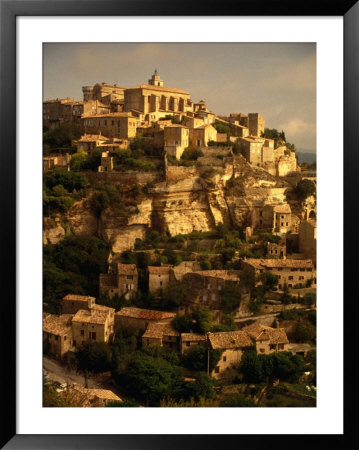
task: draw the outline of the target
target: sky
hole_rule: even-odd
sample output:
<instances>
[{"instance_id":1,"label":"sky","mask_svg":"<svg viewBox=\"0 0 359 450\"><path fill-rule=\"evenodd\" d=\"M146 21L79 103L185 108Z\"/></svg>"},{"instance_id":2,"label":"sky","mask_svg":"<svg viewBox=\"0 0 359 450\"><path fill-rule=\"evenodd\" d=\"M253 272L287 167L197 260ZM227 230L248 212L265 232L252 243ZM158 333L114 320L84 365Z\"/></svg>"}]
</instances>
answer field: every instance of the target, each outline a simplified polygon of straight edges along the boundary
<instances>
[{"instance_id":1,"label":"sky","mask_svg":"<svg viewBox=\"0 0 359 450\"><path fill-rule=\"evenodd\" d=\"M44 99L71 97L75 99L82 99L82 86L93 85L98 82L115 83L126 88L146 83L156 69L163 80L165 86L179 88L189 92L193 101L204 100L208 108L219 115L227 115L231 112L259 112L264 118L266 127L284 130L288 141L295 144L298 150L306 152L316 152L316 46L312 43L195 43L168 44L164 43L44 43L44 67Z\"/></svg>"}]
</instances>

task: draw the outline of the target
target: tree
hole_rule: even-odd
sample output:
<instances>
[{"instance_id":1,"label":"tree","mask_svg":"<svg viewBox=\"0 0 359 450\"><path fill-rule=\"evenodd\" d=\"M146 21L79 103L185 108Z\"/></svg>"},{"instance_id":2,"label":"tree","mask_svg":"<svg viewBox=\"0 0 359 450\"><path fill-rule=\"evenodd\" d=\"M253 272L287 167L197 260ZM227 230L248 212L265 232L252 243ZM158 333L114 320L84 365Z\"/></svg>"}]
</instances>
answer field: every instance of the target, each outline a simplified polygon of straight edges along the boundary
<instances>
[{"instance_id":1,"label":"tree","mask_svg":"<svg viewBox=\"0 0 359 450\"><path fill-rule=\"evenodd\" d=\"M293 190L293 194L297 197L298 200L303 201L310 196L315 195L316 193L316 186L311 180L305 179L299 181Z\"/></svg>"},{"instance_id":2,"label":"tree","mask_svg":"<svg viewBox=\"0 0 359 450\"><path fill-rule=\"evenodd\" d=\"M200 261L200 266L202 270L210 270L212 269L212 265L210 261L207 259L203 259L205 260Z\"/></svg>"},{"instance_id":3,"label":"tree","mask_svg":"<svg viewBox=\"0 0 359 450\"><path fill-rule=\"evenodd\" d=\"M185 394L188 399L192 398L196 401L198 401L202 398L206 399L210 399L214 397L214 385L215 381L209 376L204 372L200 372L196 377L194 382L186 383Z\"/></svg>"},{"instance_id":4,"label":"tree","mask_svg":"<svg viewBox=\"0 0 359 450\"><path fill-rule=\"evenodd\" d=\"M216 366L221 357L222 351L217 349L216 350L210 349L203 345L198 345L184 354L182 357L182 364L187 368L194 371L200 371L207 372L208 362L208 356L209 358L209 371L211 372Z\"/></svg>"},{"instance_id":5,"label":"tree","mask_svg":"<svg viewBox=\"0 0 359 450\"><path fill-rule=\"evenodd\" d=\"M177 398L181 396L184 382L184 378L180 368L172 365L161 357L153 357L140 352L136 352L131 355L124 376L125 385L128 391L136 398L143 401L150 406L158 406L161 400L167 397L172 397Z\"/></svg>"},{"instance_id":6,"label":"tree","mask_svg":"<svg viewBox=\"0 0 359 450\"><path fill-rule=\"evenodd\" d=\"M111 401L106 404L106 407L138 407L140 406L138 402L136 400L132 399L127 399L121 402L117 401Z\"/></svg>"},{"instance_id":7,"label":"tree","mask_svg":"<svg viewBox=\"0 0 359 450\"><path fill-rule=\"evenodd\" d=\"M87 153L85 152L79 152L75 154L74 154L71 159L70 162L70 169L73 171L79 171L84 170L85 163L87 160Z\"/></svg>"},{"instance_id":8,"label":"tree","mask_svg":"<svg viewBox=\"0 0 359 450\"><path fill-rule=\"evenodd\" d=\"M180 306L185 305L187 301L188 286L181 282L176 282L178 283L170 284L163 293L161 300L161 306L166 309L170 309L171 310L176 309Z\"/></svg>"},{"instance_id":9,"label":"tree","mask_svg":"<svg viewBox=\"0 0 359 450\"><path fill-rule=\"evenodd\" d=\"M256 406L252 398L248 397L247 397L242 393L238 393L236 394L232 394L228 395L221 400L220 405L222 407L254 407Z\"/></svg>"},{"instance_id":10,"label":"tree","mask_svg":"<svg viewBox=\"0 0 359 450\"><path fill-rule=\"evenodd\" d=\"M85 342L82 347L78 350L77 354L78 366L80 370L87 370L92 372L97 373L105 372L111 369L112 359L112 355L111 348L106 343L102 342Z\"/></svg>"},{"instance_id":11,"label":"tree","mask_svg":"<svg viewBox=\"0 0 359 450\"><path fill-rule=\"evenodd\" d=\"M293 335L294 339L300 342L306 342L310 341L314 339L316 335L316 330L315 326L309 323L298 323L296 327L295 328Z\"/></svg>"},{"instance_id":12,"label":"tree","mask_svg":"<svg viewBox=\"0 0 359 450\"><path fill-rule=\"evenodd\" d=\"M271 273L271 272L266 271L262 273L261 273L259 277L259 279L262 283L265 291L272 290L278 285L279 277L276 275Z\"/></svg>"},{"instance_id":13,"label":"tree","mask_svg":"<svg viewBox=\"0 0 359 450\"><path fill-rule=\"evenodd\" d=\"M172 324L173 326L178 332L183 333L189 333L193 331L195 326L195 322L192 317L191 315L176 315L176 317L172 320Z\"/></svg>"},{"instance_id":14,"label":"tree","mask_svg":"<svg viewBox=\"0 0 359 450\"><path fill-rule=\"evenodd\" d=\"M263 369L261 361L259 359L255 349L248 349L243 355L241 363L240 370L244 377L244 380L248 383L256 383L264 381L266 375L263 373Z\"/></svg>"},{"instance_id":15,"label":"tree","mask_svg":"<svg viewBox=\"0 0 359 450\"><path fill-rule=\"evenodd\" d=\"M211 311L207 308L203 308L196 311L193 315L195 320L197 324L197 329L199 333L201 333L205 334L210 331L212 324L212 315Z\"/></svg>"},{"instance_id":16,"label":"tree","mask_svg":"<svg viewBox=\"0 0 359 450\"><path fill-rule=\"evenodd\" d=\"M226 314L230 314L234 312L240 306L241 298L241 290L239 284L234 282L227 282L224 288L221 293L221 300L220 309Z\"/></svg>"}]
</instances>

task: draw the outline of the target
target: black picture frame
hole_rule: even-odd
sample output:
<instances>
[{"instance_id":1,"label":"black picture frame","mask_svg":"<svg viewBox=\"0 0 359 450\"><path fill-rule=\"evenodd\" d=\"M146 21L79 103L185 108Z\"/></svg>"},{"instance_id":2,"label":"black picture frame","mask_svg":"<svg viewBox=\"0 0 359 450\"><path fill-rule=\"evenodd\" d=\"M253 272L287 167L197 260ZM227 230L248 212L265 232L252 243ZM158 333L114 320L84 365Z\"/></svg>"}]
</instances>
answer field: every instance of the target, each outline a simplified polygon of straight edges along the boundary
<instances>
[{"instance_id":1,"label":"black picture frame","mask_svg":"<svg viewBox=\"0 0 359 450\"><path fill-rule=\"evenodd\" d=\"M354 0L349 0L333 3L322 1L304 0L298 2L258 0L253 2L239 0L229 1L222 5L216 3L183 1L174 3L162 0L89 0L85 1L65 0L0 0L0 71L0 127L1 209L2 215L1 254L5 263L2 268L2 317L3 341L1 347L2 410L1 433L1 448L12 449L116 449L151 449L234 448L240 445L263 446L267 448L288 448L288 444L300 447L313 448L326 439L326 447L349 448L349 440L352 436L356 420L356 414L346 414L343 435L285 435L262 435L195 435L16 435L16 225L16 95L16 17L21 16L261 16L342 16L344 20L344 181L345 234L348 238L344 242L344 257L349 258L358 241L355 218L356 200L355 191L359 156L356 150L359 140L359 4ZM356 277L354 264L345 266L344 278L345 294L353 292L345 306L345 381L344 404L347 411L350 406L356 372L355 349L351 349L349 335L354 328L355 312L355 293L353 283Z\"/></svg>"}]
</instances>

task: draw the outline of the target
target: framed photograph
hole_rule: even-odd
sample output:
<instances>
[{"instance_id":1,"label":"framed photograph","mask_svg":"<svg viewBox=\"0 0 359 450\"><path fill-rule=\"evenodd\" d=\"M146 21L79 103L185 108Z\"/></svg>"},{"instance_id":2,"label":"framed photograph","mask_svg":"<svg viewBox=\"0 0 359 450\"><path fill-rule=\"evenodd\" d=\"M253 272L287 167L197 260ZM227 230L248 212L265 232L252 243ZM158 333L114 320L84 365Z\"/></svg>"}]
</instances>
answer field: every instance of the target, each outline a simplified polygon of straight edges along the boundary
<instances>
[{"instance_id":1,"label":"framed photograph","mask_svg":"<svg viewBox=\"0 0 359 450\"><path fill-rule=\"evenodd\" d=\"M3 251L7 262L3 270L5 333L2 356L7 368L3 374L5 419L1 435L3 448L204 448L269 442L281 447L298 438L304 445L327 436L337 448L352 431L354 418L344 417L344 354L351 352L347 338L344 352L344 290L355 277L351 269L343 270L344 205L354 211L351 195L357 159L354 149L358 138L358 4L352 1L324 9L321 5L255 4L229 4L223 12L218 7L197 5L138 1L22 2L1 0L1 160L3 191ZM354 218L347 218L347 255L355 244ZM346 306L348 331L354 315L351 304Z\"/></svg>"}]
</instances>

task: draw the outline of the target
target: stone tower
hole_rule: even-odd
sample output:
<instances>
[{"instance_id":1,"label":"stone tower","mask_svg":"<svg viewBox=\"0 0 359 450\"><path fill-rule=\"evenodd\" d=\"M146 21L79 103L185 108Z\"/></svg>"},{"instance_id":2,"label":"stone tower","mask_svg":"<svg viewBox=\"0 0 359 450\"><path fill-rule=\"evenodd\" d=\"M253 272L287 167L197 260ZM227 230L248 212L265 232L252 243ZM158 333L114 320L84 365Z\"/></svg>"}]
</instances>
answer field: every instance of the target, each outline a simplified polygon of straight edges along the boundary
<instances>
[{"instance_id":1,"label":"stone tower","mask_svg":"<svg viewBox=\"0 0 359 450\"><path fill-rule=\"evenodd\" d=\"M153 74L151 79L148 80L148 84L150 85L157 86L163 86L163 81L159 75L157 69L155 69L154 74Z\"/></svg>"},{"instance_id":2,"label":"stone tower","mask_svg":"<svg viewBox=\"0 0 359 450\"><path fill-rule=\"evenodd\" d=\"M249 113L248 116L248 122L249 132L250 136L260 136L264 132L265 124L264 118L258 113Z\"/></svg>"}]
</instances>

